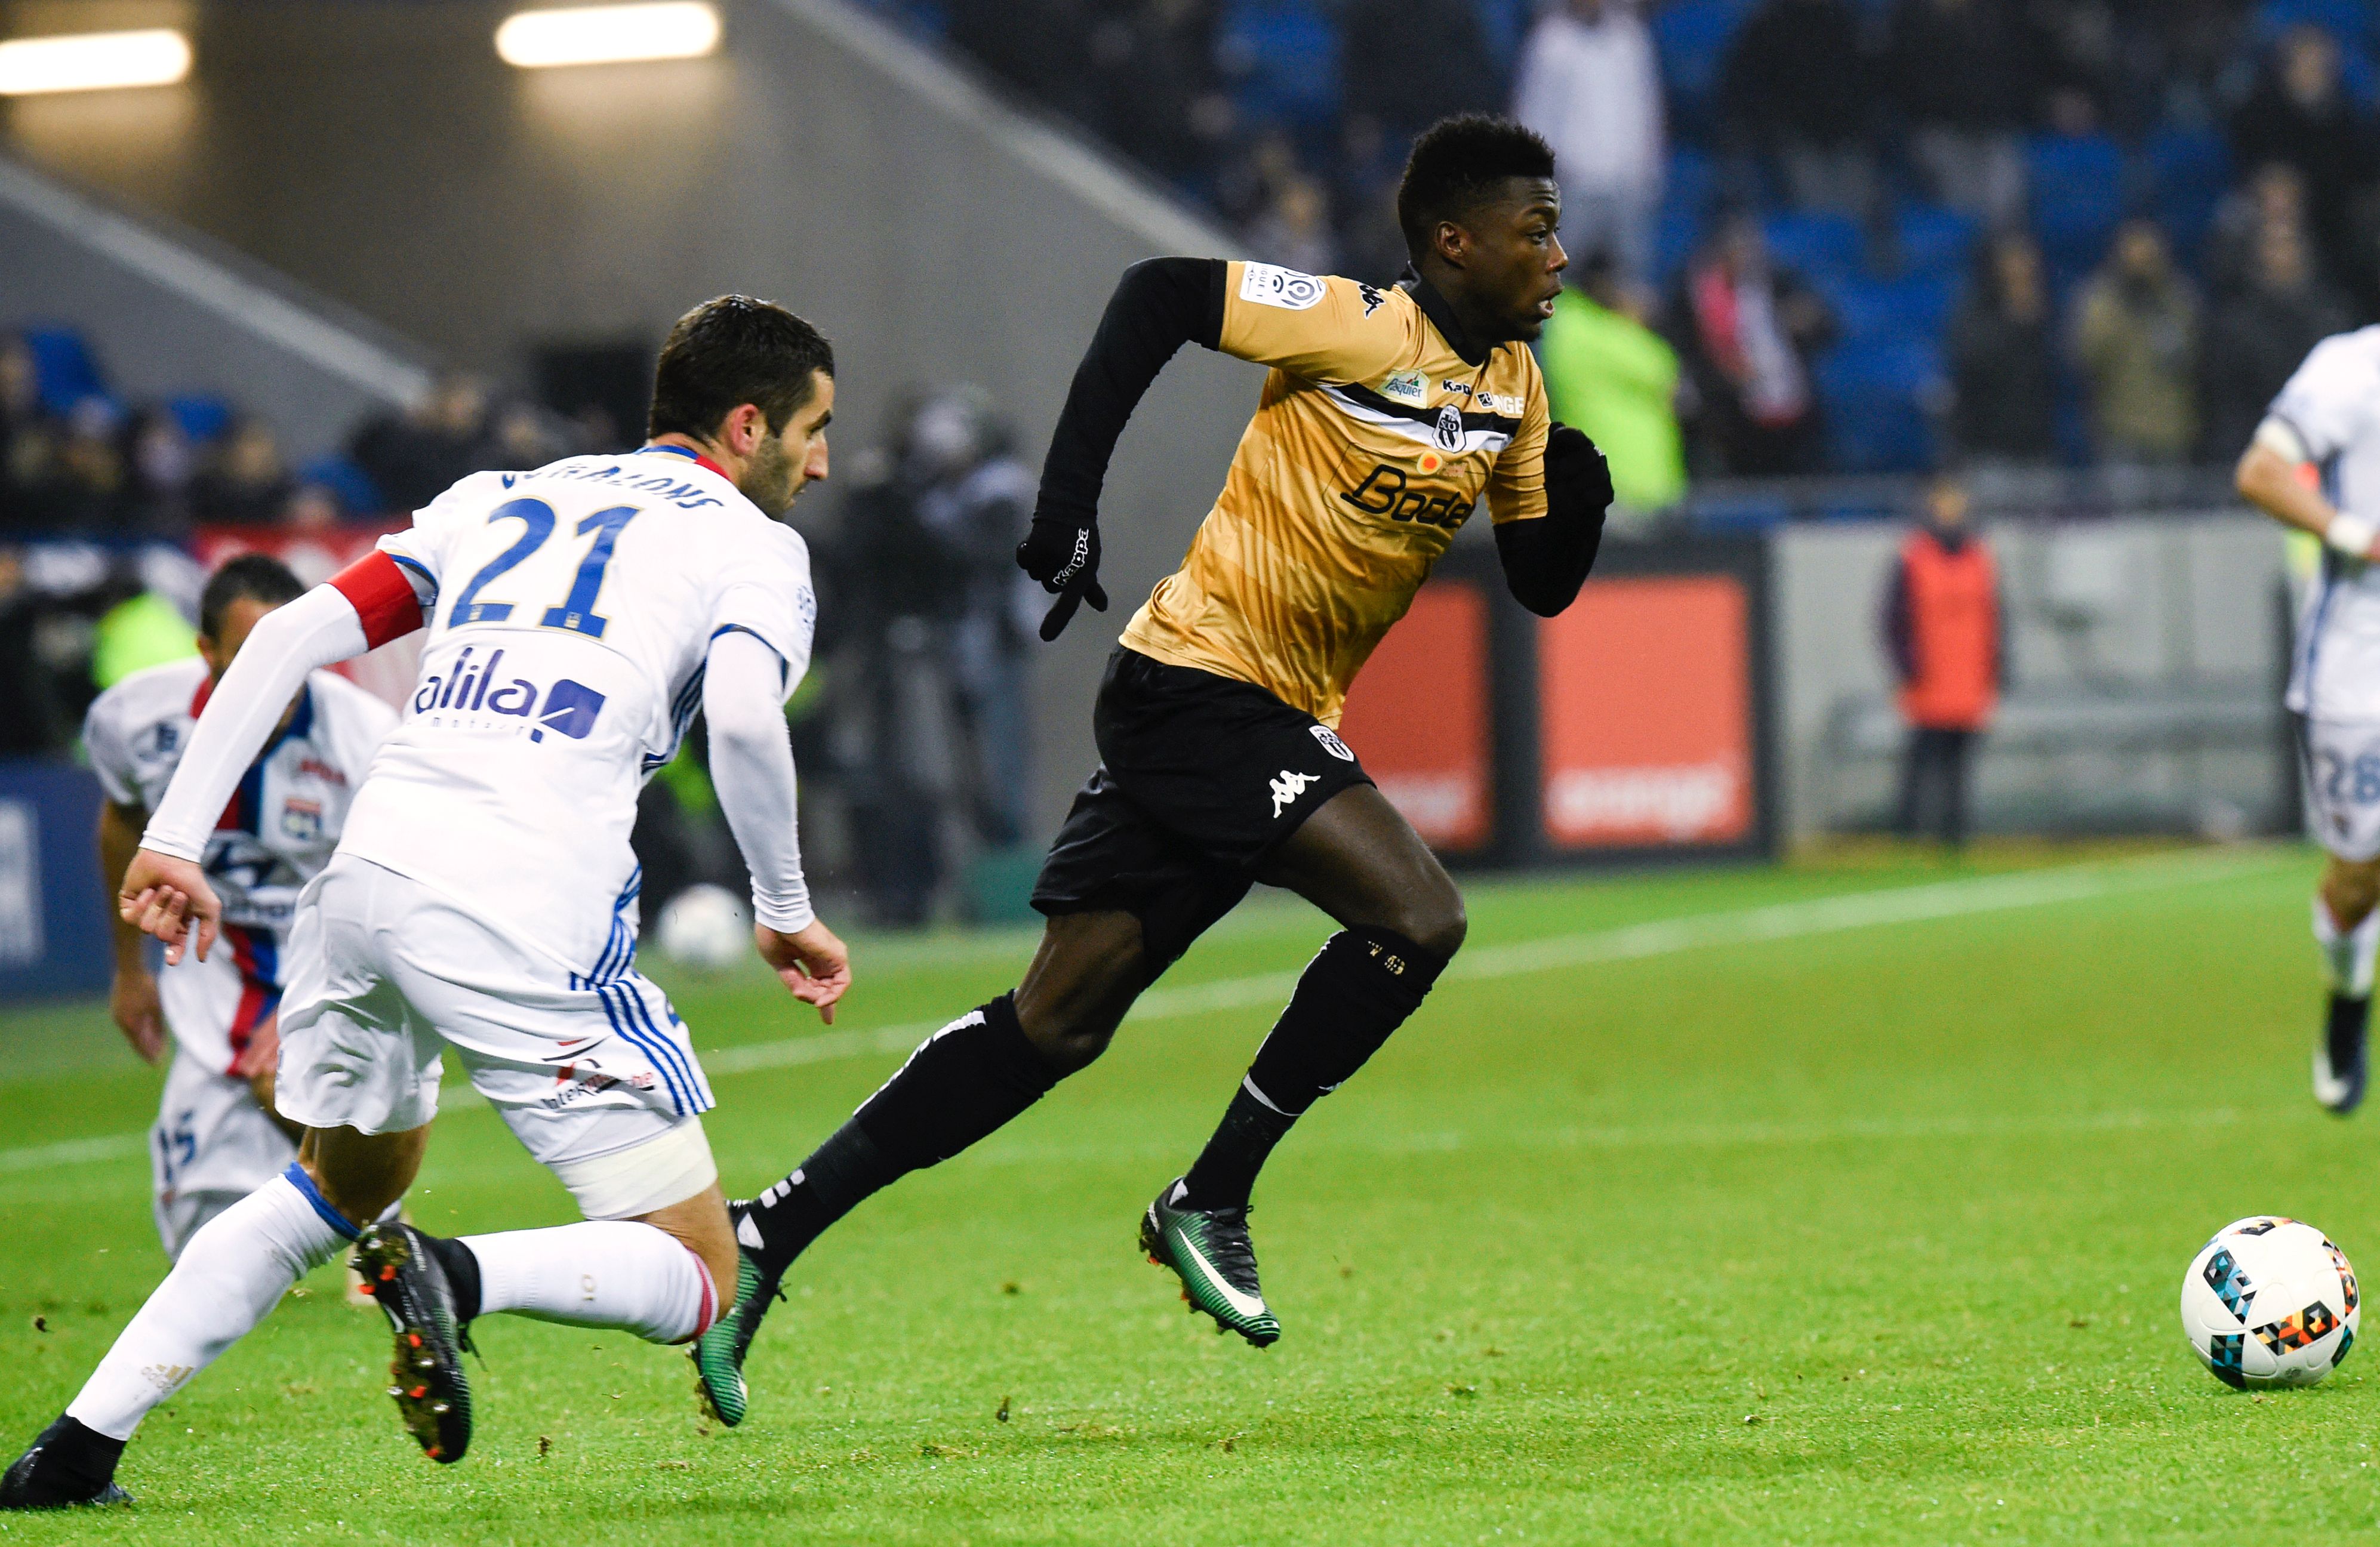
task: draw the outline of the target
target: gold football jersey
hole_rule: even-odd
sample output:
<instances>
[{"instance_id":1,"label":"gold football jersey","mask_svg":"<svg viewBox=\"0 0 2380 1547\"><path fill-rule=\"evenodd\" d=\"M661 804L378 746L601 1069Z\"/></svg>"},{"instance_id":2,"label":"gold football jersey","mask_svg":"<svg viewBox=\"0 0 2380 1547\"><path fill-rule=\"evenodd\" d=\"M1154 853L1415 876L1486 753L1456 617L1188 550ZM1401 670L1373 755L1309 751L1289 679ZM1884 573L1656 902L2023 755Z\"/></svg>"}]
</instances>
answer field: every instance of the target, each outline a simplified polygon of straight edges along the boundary
<instances>
[{"instance_id":1,"label":"gold football jersey","mask_svg":"<svg viewBox=\"0 0 2380 1547\"><path fill-rule=\"evenodd\" d=\"M1220 350L1272 368L1217 501L1196 533L1181 569L1160 582L1121 635L1124 646L1160 660L1251 683L1335 727L1351 682L1484 496L1496 524L1546 514L1542 464L1550 421L1542 378L1531 351L1519 343L1466 350L1460 324L1434 289L1375 285L1236 260L1228 266Z\"/></svg>"}]
</instances>

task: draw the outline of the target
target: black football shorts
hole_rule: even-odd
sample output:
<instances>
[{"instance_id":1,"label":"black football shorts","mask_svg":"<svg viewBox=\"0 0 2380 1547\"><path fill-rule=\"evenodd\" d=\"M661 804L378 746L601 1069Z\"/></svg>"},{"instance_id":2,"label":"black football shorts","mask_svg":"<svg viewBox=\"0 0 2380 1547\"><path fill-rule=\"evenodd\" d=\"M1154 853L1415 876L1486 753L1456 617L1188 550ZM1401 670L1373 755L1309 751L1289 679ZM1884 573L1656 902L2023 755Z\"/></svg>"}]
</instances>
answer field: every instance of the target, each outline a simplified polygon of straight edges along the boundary
<instances>
[{"instance_id":1,"label":"black football shorts","mask_svg":"<svg viewBox=\"0 0 2380 1547\"><path fill-rule=\"evenodd\" d=\"M1351 749L1329 728L1260 687L1195 669L1173 666L1120 647L1110 659L1095 704L1094 734L1102 763L1075 800L1040 873L1031 901L1044 914L1111 910L1132 912L1142 921L1145 949L1154 963L1170 963L1246 894L1265 856L1334 794L1353 785L1372 783Z\"/></svg>"}]
</instances>

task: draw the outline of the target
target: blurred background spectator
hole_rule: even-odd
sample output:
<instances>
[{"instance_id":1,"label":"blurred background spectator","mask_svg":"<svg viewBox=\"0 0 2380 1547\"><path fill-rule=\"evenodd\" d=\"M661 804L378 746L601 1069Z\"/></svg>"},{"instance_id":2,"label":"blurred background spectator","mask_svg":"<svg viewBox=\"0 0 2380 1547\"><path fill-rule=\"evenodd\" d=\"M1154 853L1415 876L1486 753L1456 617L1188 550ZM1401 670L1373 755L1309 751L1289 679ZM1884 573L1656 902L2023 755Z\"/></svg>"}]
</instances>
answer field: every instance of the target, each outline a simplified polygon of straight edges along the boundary
<instances>
[{"instance_id":1,"label":"blurred background spectator","mask_svg":"<svg viewBox=\"0 0 2380 1547\"><path fill-rule=\"evenodd\" d=\"M2018 139L2032 92L2010 9L1996 0L1899 0L1890 14L1879 70L1882 87L1906 130L1908 155L1924 186L1937 199L1999 224L2022 218L2025 192L2024 173Z\"/></svg>"},{"instance_id":2,"label":"blurred background spectator","mask_svg":"<svg viewBox=\"0 0 2380 1547\"><path fill-rule=\"evenodd\" d=\"M2124 224L2108 260L2087 281L2078 300L2073 327L2073 350L2090 388L2096 448L2102 459L2118 464L2154 465L2186 461L2196 446L2197 415L2194 398L2200 329L2199 302L2190 284L2174 271L2160 228L2143 218Z\"/></svg>"},{"instance_id":3,"label":"blurred background spectator","mask_svg":"<svg viewBox=\"0 0 2380 1547\"><path fill-rule=\"evenodd\" d=\"M1874 158L1868 137L1875 107L1868 51L1863 46L1861 20L1847 0L1765 0L1744 22L1728 58L1722 92L1726 115L1741 143L1774 159L1791 200L1799 207L1858 215L1867 212L1874 197Z\"/></svg>"},{"instance_id":4,"label":"blurred background spectator","mask_svg":"<svg viewBox=\"0 0 2380 1547\"><path fill-rule=\"evenodd\" d=\"M1949 332L1949 346L1953 370L1953 438L1960 452L1970 458L2013 465L2046 465L2057 459L2058 339L2040 253L2028 236L2011 231L1994 239L1980 254L1973 279Z\"/></svg>"},{"instance_id":5,"label":"blurred background spectator","mask_svg":"<svg viewBox=\"0 0 2380 1547\"><path fill-rule=\"evenodd\" d=\"M1728 217L1708 249L1686 270L1679 308L1704 441L1719 471L1742 477L1813 472L1818 465L1820 416L1808 366L1808 352L1824 344L1834 326L1825 303L1793 272L1772 265L1761 225L1747 214ZM1822 4L1825 0L1783 0L1788 5Z\"/></svg>"},{"instance_id":6,"label":"blurred background spectator","mask_svg":"<svg viewBox=\"0 0 2380 1547\"><path fill-rule=\"evenodd\" d=\"M1682 379L1676 351L1647 323L1645 293L1624 281L1618 262L1607 252L1592 251L1574 263L1538 344L1553 418L1584 430L1606 453L1619 502L1633 514L1666 512L1684 495L1687 481L1676 403Z\"/></svg>"},{"instance_id":7,"label":"blurred background spectator","mask_svg":"<svg viewBox=\"0 0 2380 1547\"><path fill-rule=\"evenodd\" d=\"M1613 255L1621 277L1640 283L1650 274L1666 150L1660 77L1653 43L1634 0L1569 0L1544 14L1528 37L1516 80L1512 114L1544 136L1555 150L1563 195L1561 238L1574 257L1600 250Z\"/></svg>"}]
</instances>

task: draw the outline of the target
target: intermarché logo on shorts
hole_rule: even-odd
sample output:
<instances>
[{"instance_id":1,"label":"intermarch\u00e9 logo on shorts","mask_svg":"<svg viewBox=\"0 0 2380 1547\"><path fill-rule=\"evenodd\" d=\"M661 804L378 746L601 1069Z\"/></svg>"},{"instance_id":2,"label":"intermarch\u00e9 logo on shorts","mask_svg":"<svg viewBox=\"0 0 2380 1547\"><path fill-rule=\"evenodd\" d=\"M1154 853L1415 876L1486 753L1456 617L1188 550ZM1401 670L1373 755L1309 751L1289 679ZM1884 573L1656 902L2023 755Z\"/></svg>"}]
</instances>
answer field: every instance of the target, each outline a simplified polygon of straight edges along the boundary
<instances>
[{"instance_id":1,"label":"intermarch\u00e9 logo on shorts","mask_svg":"<svg viewBox=\"0 0 2380 1547\"><path fill-rule=\"evenodd\" d=\"M460 723L462 717L514 717L536 721L528 739L541 743L547 731L581 741L589 736L606 699L604 695L570 679L559 679L543 690L528 679L515 677L505 683L500 676L506 650L499 647L475 668L471 660L476 647L466 646L449 669L424 678L410 705L417 715L436 716L442 711L453 713ZM431 718L431 724L443 723L441 718Z\"/></svg>"}]
</instances>

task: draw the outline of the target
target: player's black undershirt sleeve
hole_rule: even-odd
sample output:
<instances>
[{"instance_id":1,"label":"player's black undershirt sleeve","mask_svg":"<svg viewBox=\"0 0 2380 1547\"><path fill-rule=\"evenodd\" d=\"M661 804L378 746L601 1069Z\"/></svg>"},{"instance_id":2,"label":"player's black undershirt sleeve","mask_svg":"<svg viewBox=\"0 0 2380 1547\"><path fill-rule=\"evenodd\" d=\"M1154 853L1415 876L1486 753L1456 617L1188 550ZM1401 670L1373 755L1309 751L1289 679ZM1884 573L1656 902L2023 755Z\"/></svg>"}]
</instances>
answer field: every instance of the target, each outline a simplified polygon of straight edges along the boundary
<instances>
[{"instance_id":1,"label":"player's black undershirt sleeve","mask_svg":"<svg viewBox=\"0 0 2380 1547\"><path fill-rule=\"evenodd\" d=\"M1510 593L1533 613L1548 618L1559 614L1574 600L1597 557L1613 489L1602 454L1581 431L1557 424L1548 439L1546 458L1547 514L1542 518L1507 522L1493 530Z\"/></svg>"},{"instance_id":2,"label":"player's black undershirt sleeve","mask_svg":"<svg viewBox=\"0 0 2380 1547\"><path fill-rule=\"evenodd\" d=\"M1224 260L1173 257L1142 260L1125 270L1106 308L1090 346L1078 367L1046 456L1036 514L1087 519L1094 515L1109 462L1125 424L1158 373L1185 342L1213 349L1220 345L1228 266Z\"/></svg>"}]
</instances>

